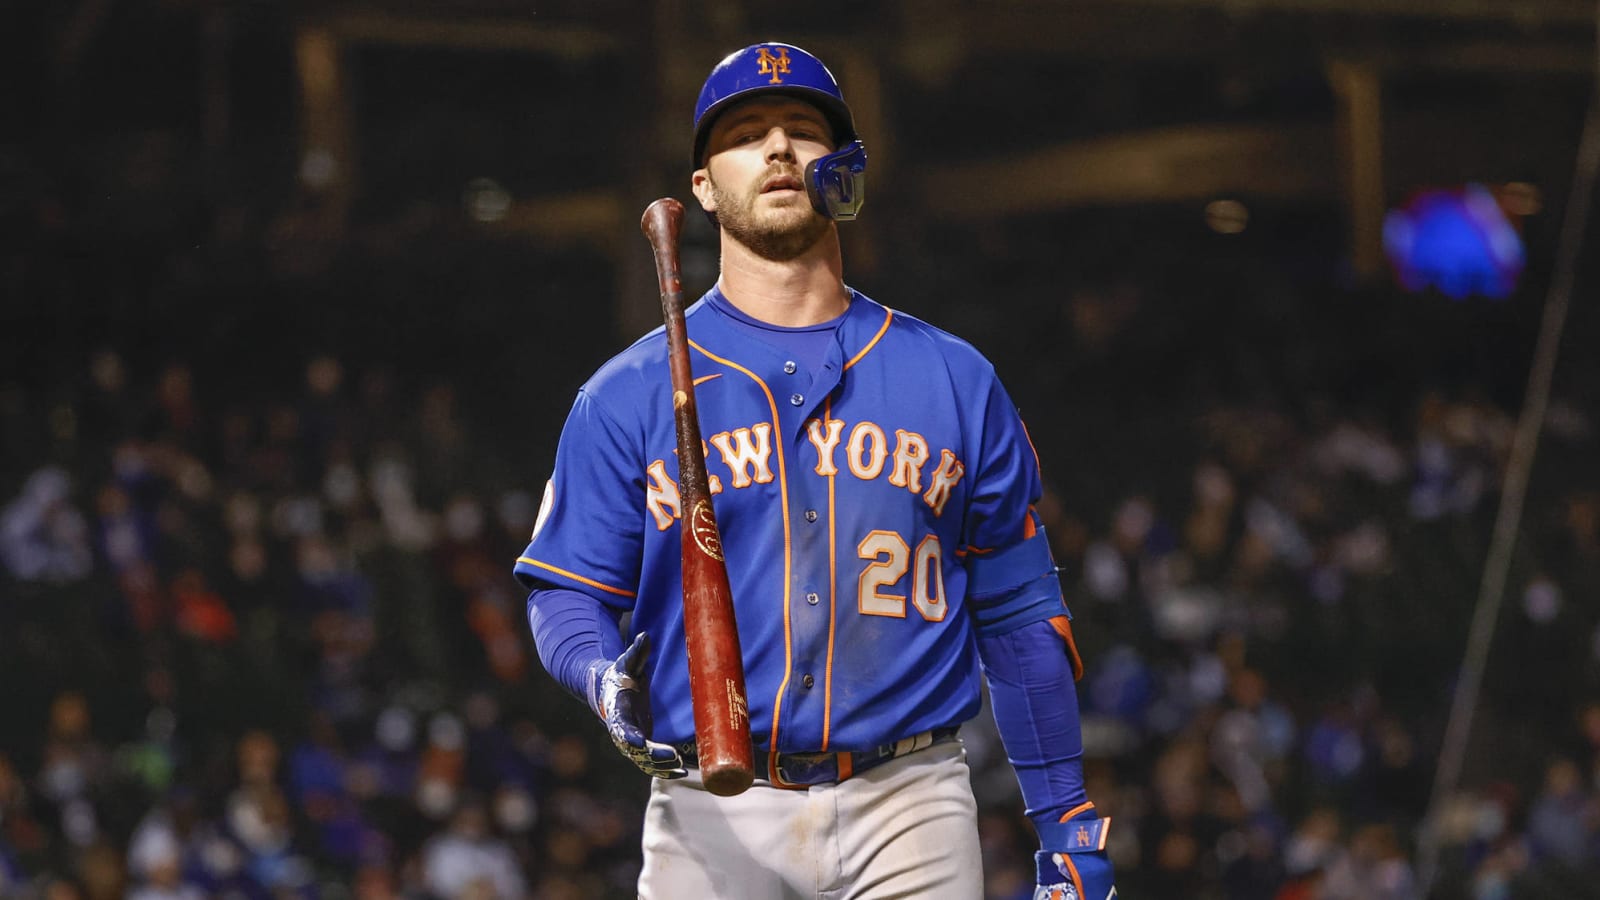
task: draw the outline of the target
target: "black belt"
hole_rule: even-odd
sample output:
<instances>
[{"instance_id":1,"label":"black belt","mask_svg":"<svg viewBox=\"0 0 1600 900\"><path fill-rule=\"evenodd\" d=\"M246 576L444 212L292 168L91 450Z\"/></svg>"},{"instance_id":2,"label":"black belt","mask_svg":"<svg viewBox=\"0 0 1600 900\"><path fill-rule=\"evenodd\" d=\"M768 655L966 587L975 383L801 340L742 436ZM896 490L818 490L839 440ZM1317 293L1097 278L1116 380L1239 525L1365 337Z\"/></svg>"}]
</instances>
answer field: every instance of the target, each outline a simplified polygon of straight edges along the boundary
<instances>
[{"instance_id":1,"label":"black belt","mask_svg":"<svg viewBox=\"0 0 1600 900\"><path fill-rule=\"evenodd\" d=\"M956 738L958 727L947 727L928 731L865 751L830 752L826 751L770 753L759 748L752 751L757 777L767 777L775 787L805 787L821 784L840 782L890 760ZM697 767L697 744L690 741L676 746L688 767Z\"/></svg>"}]
</instances>

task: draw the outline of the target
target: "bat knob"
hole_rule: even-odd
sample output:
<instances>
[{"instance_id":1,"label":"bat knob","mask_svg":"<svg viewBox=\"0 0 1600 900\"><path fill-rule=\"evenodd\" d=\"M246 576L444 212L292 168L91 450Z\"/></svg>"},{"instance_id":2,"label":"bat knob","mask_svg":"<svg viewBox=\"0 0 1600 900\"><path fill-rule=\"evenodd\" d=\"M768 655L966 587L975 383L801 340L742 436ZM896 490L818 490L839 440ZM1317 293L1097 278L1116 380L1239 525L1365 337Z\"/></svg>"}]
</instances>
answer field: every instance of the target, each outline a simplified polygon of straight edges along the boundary
<instances>
[{"instance_id":1,"label":"bat knob","mask_svg":"<svg viewBox=\"0 0 1600 900\"><path fill-rule=\"evenodd\" d=\"M683 205L676 199L671 197L665 197L652 202L645 210L641 220L641 229L653 246L675 245L684 215Z\"/></svg>"},{"instance_id":2,"label":"bat knob","mask_svg":"<svg viewBox=\"0 0 1600 900\"><path fill-rule=\"evenodd\" d=\"M747 790L753 784L753 772L748 768L743 768L735 765L723 768L702 769L703 782L707 790L714 795L726 797L738 795Z\"/></svg>"}]
</instances>

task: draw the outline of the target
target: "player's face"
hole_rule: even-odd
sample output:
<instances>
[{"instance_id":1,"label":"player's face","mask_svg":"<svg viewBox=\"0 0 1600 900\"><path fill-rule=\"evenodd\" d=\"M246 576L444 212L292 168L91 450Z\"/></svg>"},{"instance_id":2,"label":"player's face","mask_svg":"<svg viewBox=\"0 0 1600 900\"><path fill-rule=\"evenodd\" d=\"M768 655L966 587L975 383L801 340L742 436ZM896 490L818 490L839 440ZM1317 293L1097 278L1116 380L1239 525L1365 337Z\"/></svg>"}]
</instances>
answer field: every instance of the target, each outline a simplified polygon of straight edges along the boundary
<instances>
[{"instance_id":1,"label":"player's face","mask_svg":"<svg viewBox=\"0 0 1600 900\"><path fill-rule=\"evenodd\" d=\"M832 227L832 222L811 207L802 179L806 164L834 150L832 131L822 113L813 105L790 98L757 98L734 107L719 118L708 137L706 167L695 174L694 186L701 203L714 211L725 234L764 257L776 260L794 259L811 248Z\"/></svg>"}]
</instances>

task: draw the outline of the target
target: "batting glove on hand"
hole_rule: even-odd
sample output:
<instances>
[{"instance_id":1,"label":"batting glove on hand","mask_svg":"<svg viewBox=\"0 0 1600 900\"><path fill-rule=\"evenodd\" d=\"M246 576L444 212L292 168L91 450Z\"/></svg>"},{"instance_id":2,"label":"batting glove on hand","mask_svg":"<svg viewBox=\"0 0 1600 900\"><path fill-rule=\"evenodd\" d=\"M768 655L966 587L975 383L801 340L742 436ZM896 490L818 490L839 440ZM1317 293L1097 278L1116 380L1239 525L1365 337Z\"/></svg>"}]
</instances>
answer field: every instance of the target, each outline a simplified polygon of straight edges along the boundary
<instances>
[{"instance_id":1,"label":"batting glove on hand","mask_svg":"<svg viewBox=\"0 0 1600 900\"><path fill-rule=\"evenodd\" d=\"M682 757L674 747L647 739L653 725L649 704L647 661L650 649L648 633L640 633L615 662L597 666L591 670L589 682L589 703L604 721L613 742L620 752L647 774L659 778L673 779L685 777L687 773Z\"/></svg>"},{"instance_id":2,"label":"batting glove on hand","mask_svg":"<svg viewBox=\"0 0 1600 900\"><path fill-rule=\"evenodd\" d=\"M1113 900L1117 897L1112 864L1104 848L1111 818L1098 818L1091 805L1085 812L1064 822L1039 828L1042 850L1036 853L1037 886L1032 900Z\"/></svg>"}]
</instances>

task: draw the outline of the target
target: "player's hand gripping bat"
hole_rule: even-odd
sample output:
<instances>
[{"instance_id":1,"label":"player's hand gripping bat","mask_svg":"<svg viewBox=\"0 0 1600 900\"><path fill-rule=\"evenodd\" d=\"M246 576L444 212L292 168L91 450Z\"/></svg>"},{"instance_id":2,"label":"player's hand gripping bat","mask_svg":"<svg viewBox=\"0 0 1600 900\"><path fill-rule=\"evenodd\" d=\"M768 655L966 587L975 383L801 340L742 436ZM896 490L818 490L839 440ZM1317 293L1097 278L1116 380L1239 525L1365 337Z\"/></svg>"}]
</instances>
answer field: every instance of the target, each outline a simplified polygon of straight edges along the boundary
<instances>
[{"instance_id":1,"label":"player's hand gripping bat","mask_svg":"<svg viewBox=\"0 0 1600 900\"><path fill-rule=\"evenodd\" d=\"M699 765L706 789L722 797L742 793L754 781L753 760L741 653L721 539L710 498L684 318L678 247L684 207L676 199L662 198L645 209L641 226L653 249L665 324L672 385L678 457L682 542L683 615Z\"/></svg>"}]
</instances>

